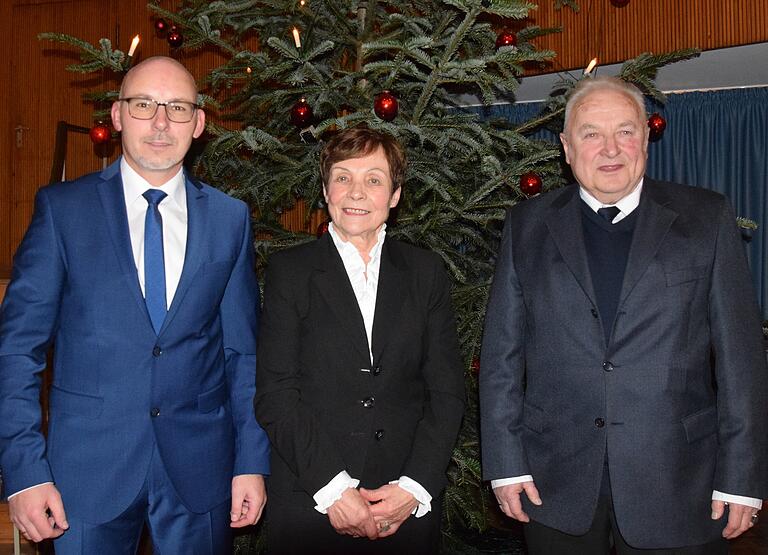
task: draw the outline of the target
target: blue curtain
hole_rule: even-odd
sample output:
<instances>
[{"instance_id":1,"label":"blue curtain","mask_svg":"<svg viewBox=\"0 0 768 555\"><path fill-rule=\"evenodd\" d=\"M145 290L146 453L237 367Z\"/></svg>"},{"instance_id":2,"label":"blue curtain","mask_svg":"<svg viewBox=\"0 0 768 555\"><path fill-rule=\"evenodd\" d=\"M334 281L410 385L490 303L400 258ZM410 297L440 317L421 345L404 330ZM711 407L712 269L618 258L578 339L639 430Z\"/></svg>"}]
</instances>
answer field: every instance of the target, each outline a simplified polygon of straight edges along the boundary
<instances>
[{"instance_id":1,"label":"blue curtain","mask_svg":"<svg viewBox=\"0 0 768 555\"><path fill-rule=\"evenodd\" d=\"M746 242L746 250L764 320L768 318L768 273L765 268L768 257L768 160L768 87L760 88L670 94L664 106L648 105L649 112L659 112L668 122L662 138L649 146L648 175L654 178L708 188L721 193L729 198L737 214L755 221L759 227ZM535 116L542 108L541 103L522 103L473 109L484 117L502 117L516 123L525 121ZM537 137L556 141L556 134L541 130Z\"/></svg>"}]
</instances>

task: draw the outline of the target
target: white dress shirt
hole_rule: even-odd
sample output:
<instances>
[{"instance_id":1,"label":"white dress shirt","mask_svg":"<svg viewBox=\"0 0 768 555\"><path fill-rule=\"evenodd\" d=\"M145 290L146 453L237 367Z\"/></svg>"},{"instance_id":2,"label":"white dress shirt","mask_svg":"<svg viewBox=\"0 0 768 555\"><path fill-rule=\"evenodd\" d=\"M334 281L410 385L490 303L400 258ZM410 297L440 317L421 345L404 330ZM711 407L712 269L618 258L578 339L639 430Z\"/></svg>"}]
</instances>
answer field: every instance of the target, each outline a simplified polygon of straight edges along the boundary
<instances>
[{"instance_id":1,"label":"white dress shirt","mask_svg":"<svg viewBox=\"0 0 768 555\"><path fill-rule=\"evenodd\" d=\"M635 210L639 205L643 182L642 178L634 189L627 195L619 200L614 204L605 204L598 200L584 188L579 187L579 193L581 198L593 211L597 212L600 208L610 207L613 206L617 207L620 211L614 218L611 223L615 224L625 218Z\"/></svg>"},{"instance_id":2,"label":"white dress shirt","mask_svg":"<svg viewBox=\"0 0 768 555\"><path fill-rule=\"evenodd\" d=\"M157 205L162 218L165 273L166 279L166 308L170 307L181 276L185 258L187 234L187 203L184 173L182 168L169 181L158 187L154 187L145 180L122 158L120 164L122 181L133 256L142 293L145 291L144 268L144 228L148 203L142 195L147 189L154 188L161 190L168 195Z\"/></svg>"},{"instance_id":3,"label":"white dress shirt","mask_svg":"<svg viewBox=\"0 0 768 555\"><path fill-rule=\"evenodd\" d=\"M611 223L615 224L625 218L635 210L639 205L643 182L642 178L637 186L626 196L619 200L614 204L605 204L601 202L582 187L579 187L579 193L581 198L593 211L597 212L600 208L616 206L620 211ZM713 489L712 500L716 500L748 506L758 509L762 509L762 500L754 498L728 494ZM512 477L503 479L491 480L491 485L494 489L502 486L531 481L533 481L532 475L524 475L522 476Z\"/></svg>"},{"instance_id":4,"label":"white dress shirt","mask_svg":"<svg viewBox=\"0 0 768 555\"><path fill-rule=\"evenodd\" d=\"M372 346L372 331L376 302L382 248L386 233L386 223L379 231L376 243L369 253L369 261L367 265L354 245L341 239L331 222L329 226L329 233L339 253L352 287L363 318L369 349L369 355L373 364ZM327 484L312 496L316 503L315 510L327 515L327 509L336 502L347 488L356 488L359 484L359 480L352 477L343 469ZM402 476L397 480L391 481L390 484L396 484L404 490L412 494L419 503L414 515L419 518L431 510L431 495L416 481L406 476Z\"/></svg>"}]
</instances>

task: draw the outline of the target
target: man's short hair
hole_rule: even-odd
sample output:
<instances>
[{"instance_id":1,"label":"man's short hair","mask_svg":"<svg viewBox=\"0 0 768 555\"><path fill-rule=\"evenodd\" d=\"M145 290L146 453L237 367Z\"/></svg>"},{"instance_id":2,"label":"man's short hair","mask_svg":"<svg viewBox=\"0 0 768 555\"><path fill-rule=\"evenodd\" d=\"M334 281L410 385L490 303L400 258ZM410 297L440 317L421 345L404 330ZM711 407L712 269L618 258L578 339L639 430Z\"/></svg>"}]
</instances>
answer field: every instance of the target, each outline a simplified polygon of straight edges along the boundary
<instances>
[{"instance_id":1,"label":"man's short hair","mask_svg":"<svg viewBox=\"0 0 768 555\"><path fill-rule=\"evenodd\" d=\"M407 163L404 150L399 141L389 134L362 126L358 126L339 131L326 144L320 156L320 169L323 185L327 187L330 177L331 169L334 164L345 160L364 157L382 148L389 165L389 170L392 181L392 193L404 184Z\"/></svg>"},{"instance_id":2,"label":"man's short hair","mask_svg":"<svg viewBox=\"0 0 768 555\"><path fill-rule=\"evenodd\" d=\"M581 79L569 94L566 104L564 122L564 131L567 131L571 112L577 106L591 93L601 91L613 91L626 95L637 107L638 113L644 121L647 119L647 115L644 95L636 86L619 78L610 76L601 76L599 77L589 77Z\"/></svg>"}]
</instances>

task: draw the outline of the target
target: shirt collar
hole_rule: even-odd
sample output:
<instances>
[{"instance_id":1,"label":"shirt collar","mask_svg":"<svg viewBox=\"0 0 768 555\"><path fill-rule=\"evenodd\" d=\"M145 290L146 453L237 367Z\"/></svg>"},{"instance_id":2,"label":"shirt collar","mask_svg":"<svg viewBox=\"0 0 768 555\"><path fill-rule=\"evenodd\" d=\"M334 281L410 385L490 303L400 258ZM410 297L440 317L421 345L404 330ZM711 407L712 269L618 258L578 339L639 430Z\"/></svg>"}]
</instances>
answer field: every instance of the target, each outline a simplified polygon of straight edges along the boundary
<instances>
[{"instance_id":1,"label":"shirt collar","mask_svg":"<svg viewBox=\"0 0 768 555\"><path fill-rule=\"evenodd\" d=\"M639 205L644 178L641 179L633 190L633 191L613 204L605 204L598 200L585 189L579 185L579 192L581 199L596 213L598 209L610 206L616 206L625 217L633 212Z\"/></svg>"},{"instance_id":2,"label":"shirt collar","mask_svg":"<svg viewBox=\"0 0 768 555\"><path fill-rule=\"evenodd\" d=\"M163 202L171 202L183 209L186 207L186 196L184 172L183 167L170 179L161 186L154 186L150 184L131 167L122 156L120 163L121 176L126 204L129 206L139 198L148 189L153 188L161 190L167 194L168 198Z\"/></svg>"},{"instance_id":3,"label":"shirt collar","mask_svg":"<svg viewBox=\"0 0 768 555\"><path fill-rule=\"evenodd\" d=\"M362 261L362 257L357 249L351 242L343 240L336 231L332 222L328 226L328 231L337 249L343 260L348 260L355 255ZM380 258L381 250L386 234L386 223L384 223L378 233L376 243L369 252L369 258L371 262Z\"/></svg>"}]
</instances>

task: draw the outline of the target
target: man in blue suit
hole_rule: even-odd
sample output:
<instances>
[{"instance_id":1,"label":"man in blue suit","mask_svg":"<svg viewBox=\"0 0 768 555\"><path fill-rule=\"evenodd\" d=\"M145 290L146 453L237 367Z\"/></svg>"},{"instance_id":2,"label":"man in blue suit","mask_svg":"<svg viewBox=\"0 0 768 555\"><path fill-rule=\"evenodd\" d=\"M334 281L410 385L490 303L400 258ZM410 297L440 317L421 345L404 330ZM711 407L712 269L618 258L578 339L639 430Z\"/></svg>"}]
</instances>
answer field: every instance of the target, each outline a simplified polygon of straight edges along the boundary
<instances>
[{"instance_id":1,"label":"man in blue suit","mask_svg":"<svg viewBox=\"0 0 768 555\"><path fill-rule=\"evenodd\" d=\"M157 552L165 554L221 554L231 552L231 528L256 523L266 500L263 475L268 473L268 442L254 415L258 289L254 274L249 212L246 205L186 175L181 165L193 139L203 133L205 117L198 105L195 81L183 66L169 58L155 56L129 70L112 110L113 125L122 135L123 157L104 171L39 190L33 219L14 260L14 272L0 314L0 459L12 520L28 540L55 538L56 554L135 554L143 525L147 523ZM40 385L48 347L55 343L47 441L41 432Z\"/></svg>"}]
</instances>

